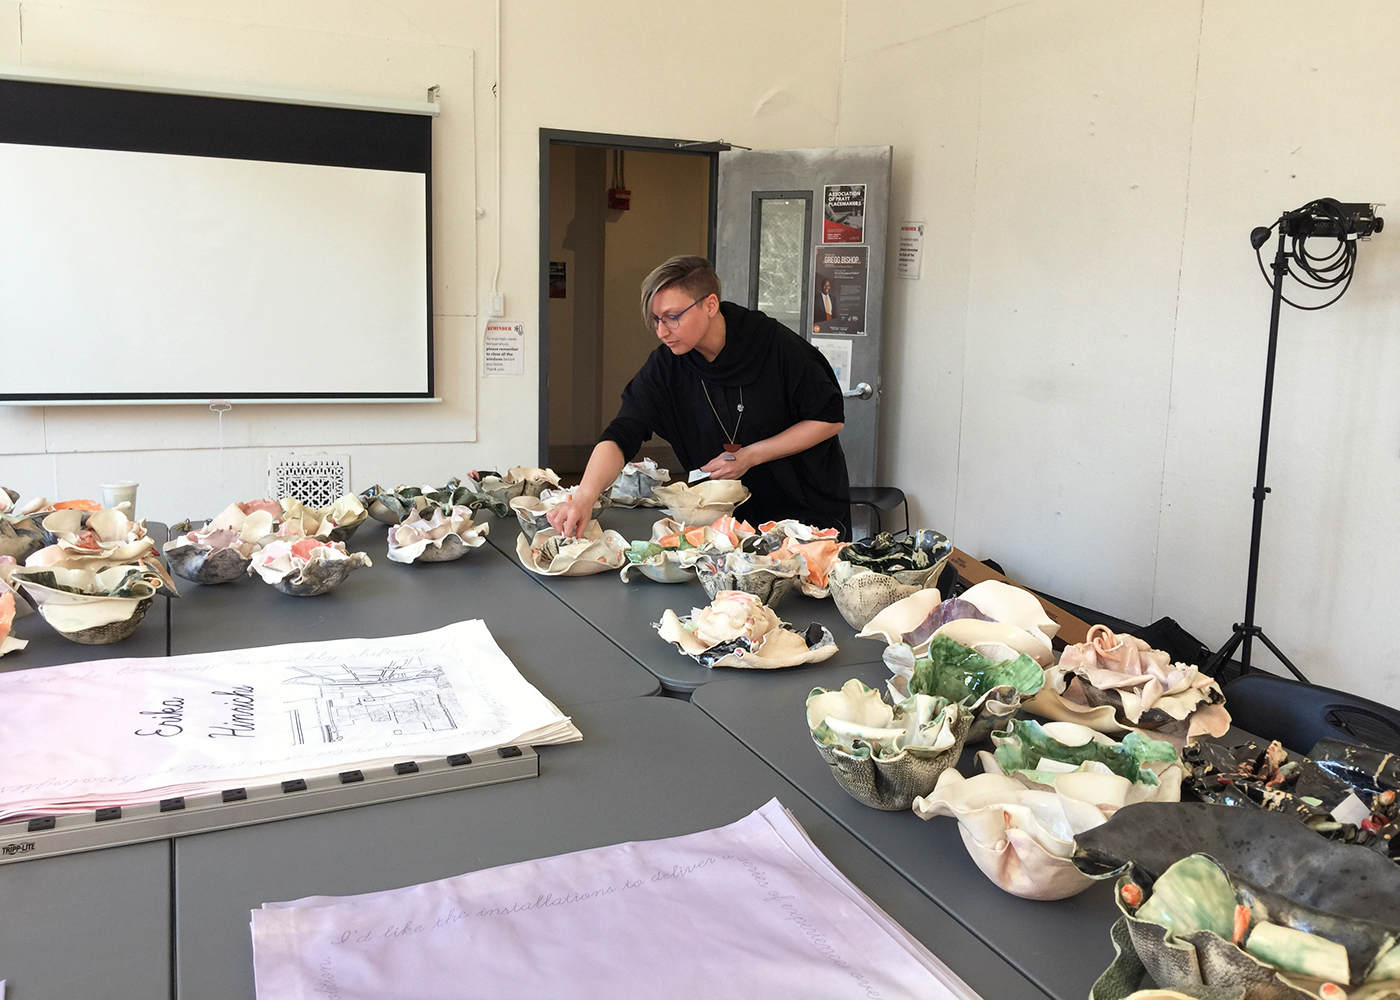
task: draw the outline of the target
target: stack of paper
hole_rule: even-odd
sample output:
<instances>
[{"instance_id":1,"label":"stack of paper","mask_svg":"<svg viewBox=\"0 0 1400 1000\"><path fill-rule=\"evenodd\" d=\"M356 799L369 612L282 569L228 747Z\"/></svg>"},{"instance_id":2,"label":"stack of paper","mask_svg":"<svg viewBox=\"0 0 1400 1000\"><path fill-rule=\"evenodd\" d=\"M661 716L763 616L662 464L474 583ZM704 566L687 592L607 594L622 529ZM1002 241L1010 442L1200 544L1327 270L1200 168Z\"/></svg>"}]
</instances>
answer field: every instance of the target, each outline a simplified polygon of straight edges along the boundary
<instances>
[{"instance_id":1,"label":"stack of paper","mask_svg":"<svg viewBox=\"0 0 1400 1000\"><path fill-rule=\"evenodd\" d=\"M0 821L186 796L403 761L411 758L474 752L516 743L537 745L581 740L574 725L516 670L479 619L415 636L304 643L178 657L113 659L0 674Z\"/></svg>"},{"instance_id":2,"label":"stack of paper","mask_svg":"<svg viewBox=\"0 0 1400 1000\"><path fill-rule=\"evenodd\" d=\"M265 906L251 915L258 1000L320 1000L325 997L419 1000L428 997L712 998L722 996L975 998L976 994L834 868L775 799L727 827L666 840L623 844L462 875L432 883L352 897L316 897Z\"/></svg>"}]
</instances>

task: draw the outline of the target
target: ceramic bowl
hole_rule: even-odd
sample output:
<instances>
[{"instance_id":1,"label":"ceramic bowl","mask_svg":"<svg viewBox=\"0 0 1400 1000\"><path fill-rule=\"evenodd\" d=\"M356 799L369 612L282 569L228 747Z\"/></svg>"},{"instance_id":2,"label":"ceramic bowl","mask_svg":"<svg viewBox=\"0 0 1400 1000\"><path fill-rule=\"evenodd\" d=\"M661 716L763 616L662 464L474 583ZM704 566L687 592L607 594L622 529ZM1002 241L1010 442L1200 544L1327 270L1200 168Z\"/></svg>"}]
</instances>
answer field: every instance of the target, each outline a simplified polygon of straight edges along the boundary
<instances>
[{"instance_id":1,"label":"ceramic bowl","mask_svg":"<svg viewBox=\"0 0 1400 1000\"><path fill-rule=\"evenodd\" d=\"M176 548L167 548L164 554L171 571L176 575L193 582L205 585L215 585L233 582L245 575L251 562L251 558L242 556L234 546L213 550L195 543Z\"/></svg>"},{"instance_id":2,"label":"ceramic bowl","mask_svg":"<svg viewBox=\"0 0 1400 1000\"><path fill-rule=\"evenodd\" d=\"M739 591L757 596L766 606L775 606L798 584L802 571L801 561L797 559L778 560L741 552L704 554L695 562L695 573L712 602L721 591Z\"/></svg>"},{"instance_id":3,"label":"ceramic bowl","mask_svg":"<svg viewBox=\"0 0 1400 1000\"><path fill-rule=\"evenodd\" d=\"M368 559L360 560L353 558L364 554L354 552L350 558L339 560L312 560L299 573L291 574L272 584L279 591L290 596L307 597L323 595L342 584L351 573L362 565L369 565Z\"/></svg>"},{"instance_id":4,"label":"ceramic bowl","mask_svg":"<svg viewBox=\"0 0 1400 1000\"><path fill-rule=\"evenodd\" d=\"M721 591L707 608L692 608L692 614L683 618L671 609L664 610L660 623L655 623L659 636L706 667L733 667L745 669L776 669L824 661L838 651L830 630L815 622L802 631L784 622L753 594L735 591Z\"/></svg>"},{"instance_id":5,"label":"ceramic bowl","mask_svg":"<svg viewBox=\"0 0 1400 1000\"><path fill-rule=\"evenodd\" d=\"M956 705L940 699L916 698L890 706L879 692L852 678L840 690L814 688L808 696L806 710L809 729L816 749L831 768L833 776L845 791L864 804L881 810L898 811L909 809L915 799L932 791L944 770L955 767L963 746L970 717Z\"/></svg>"},{"instance_id":6,"label":"ceramic bowl","mask_svg":"<svg viewBox=\"0 0 1400 1000\"><path fill-rule=\"evenodd\" d=\"M667 515L686 527L707 526L725 516L731 516L736 508L750 498L750 491L737 480L708 480L694 485L678 483L657 487L653 490L653 497L665 505Z\"/></svg>"},{"instance_id":7,"label":"ceramic bowl","mask_svg":"<svg viewBox=\"0 0 1400 1000\"><path fill-rule=\"evenodd\" d=\"M540 575L555 576L585 576L621 568L626 562L627 542L618 532L601 528L596 521L590 521L582 538L562 538L554 528L542 529L531 539L522 534L517 537L517 555L522 565L529 571Z\"/></svg>"},{"instance_id":8,"label":"ceramic bowl","mask_svg":"<svg viewBox=\"0 0 1400 1000\"><path fill-rule=\"evenodd\" d=\"M979 869L1002 890L1027 899L1052 900L1067 898L1087 889L1094 882L1077 869L1072 859L1077 830L1074 820L1087 812L1093 816L1092 822L1103 823L1104 816L1089 803L1081 803L1083 810L1066 810L1062 792L1033 790L1009 776L983 773L967 779L951 768L940 777L934 792L913 802L914 813L924 820L938 815L956 817L964 844Z\"/></svg>"},{"instance_id":9,"label":"ceramic bowl","mask_svg":"<svg viewBox=\"0 0 1400 1000\"><path fill-rule=\"evenodd\" d=\"M64 637L82 644L107 644L127 637L134 631L149 609L158 586L147 573L130 588L118 587L119 582L139 572L135 567L110 567L101 571L54 567L19 569L12 574L12 581L21 586L45 620Z\"/></svg>"},{"instance_id":10,"label":"ceramic bowl","mask_svg":"<svg viewBox=\"0 0 1400 1000\"><path fill-rule=\"evenodd\" d=\"M832 565L829 577L829 590L839 612L849 625L860 631L879 613L896 602L932 585L939 567L901 571L891 574L880 573L868 567L851 563L839 557Z\"/></svg>"},{"instance_id":11,"label":"ceramic bowl","mask_svg":"<svg viewBox=\"0 0 1400 1000\"><path fill-rule=\"evenodd\" d=\"M34 552L45 546L43 529L30 517L16 517L0 516L0 556L10 556L21 564Z\"/></svg>"},{"instance_id":12,"label":"ceramic bowl","mask_svg":"<svg viewBox=\"0 0 1400 1000\"><path fill-rule=\"evenodd\" d=\"M606 494L613 505L629 507L662 505L652 495L655 488L670 481L669 470L659 468L653 460L644 460L626 465Z\"/></svg>"},{"instance_id":13,"label":"ceramic bowl","mask_svg":"<svg viewBox=\"0 0 1400 1000\"><path fill-rule=\"evenodd\" d=\"M1123 996L1135 969L1139 978L1144 967L1158 985L1191 997L1245 996L1282 1000L1340 1000L1348 995L1375 1000L1400 996L1400 952L1394 947L1400 924L1350 918L1260 894L1259 890L1211 855L1196 853L1178 860L1154 880L1132 865L1116 884L1115 901L1123 915L1112 931L1119 956L1099 980L1090 996L1104 1000Z\"/></svg>"}]
</instances>

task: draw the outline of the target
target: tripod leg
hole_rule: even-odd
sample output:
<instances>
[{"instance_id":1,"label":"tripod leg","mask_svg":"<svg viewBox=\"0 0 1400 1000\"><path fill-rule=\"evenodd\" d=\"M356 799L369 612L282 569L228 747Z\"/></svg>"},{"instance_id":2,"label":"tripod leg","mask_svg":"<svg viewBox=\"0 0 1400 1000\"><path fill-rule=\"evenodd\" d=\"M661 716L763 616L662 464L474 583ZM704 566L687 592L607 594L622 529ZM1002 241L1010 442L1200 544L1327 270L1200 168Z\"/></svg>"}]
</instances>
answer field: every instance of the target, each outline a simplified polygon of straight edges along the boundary
<instances>
[{"instance_id":1,"label":"tripod leg","mask_svg":"<svg viewBox=\"0 0 1400 1000\"><path fill-rule=\"evenodd\" d=\"M1299 680L1305 683L1310 683L1308 680L1301 672L1275 644L1260 630L1258 633L1258 637L1266 646Z\"/></svg>"},{"instance_id":2,"label":"tripod leg","mask_svg":"<svg viewBox=\"0 0 1400 1000\"><path fill-rule=\"evenodd\" d=\"M1203 672L1212 677L1217 676L1220 669L1229 662L1230 658L1245 637L1246 633L1243 627L1237 624L1232 635L1222 647L1214 654L1203 668Z\"/></svg>"}]
</instances>

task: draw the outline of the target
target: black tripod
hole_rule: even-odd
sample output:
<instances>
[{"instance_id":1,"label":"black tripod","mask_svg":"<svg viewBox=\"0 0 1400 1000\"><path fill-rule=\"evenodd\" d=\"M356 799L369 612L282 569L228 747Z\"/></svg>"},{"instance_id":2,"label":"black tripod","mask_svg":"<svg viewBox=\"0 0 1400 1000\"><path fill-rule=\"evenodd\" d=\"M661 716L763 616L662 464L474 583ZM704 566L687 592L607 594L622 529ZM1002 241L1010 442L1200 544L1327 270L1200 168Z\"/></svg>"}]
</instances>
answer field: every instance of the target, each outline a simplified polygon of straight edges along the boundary
<instances>
[{"instance_id":1,"label":"black tripod","mask_svg":"<svg viewBox=\"0 0 1400 1000\"><path fill-rule=\"evenodd\" d=\"M1331 199L1322 199L1282 215L1277 223L1277 253L1271 266L1273 290L1256 480L1253 492L1253 513L1244 620L1234 624L1232 637L1212 656L1203 672L1215 677L1241 645L1241 675L1250 671L1252 640L1258 638L1301 682L1308 680L1255 621L1255 613L1264 502L1270 490L1265 483L1279 321L1283 301L1303 310L1317 310L1335 303L1345 293L1354 272L1357 239L1382 231L1384 220L1376 217L1370 204L1343 204ZM1284 278L1290 276L1309 289L1341 288L1334 297L1318 305L1300 305L1283 297ZM1309 253L1305 243L1308 237L1334 237L1338 243L1332 252L1319 256ZM1257 256L1274 226L1255 228L1250 237ZM1293 240L1290 254L1287 241Z\"/></svg>"}]
</instances>

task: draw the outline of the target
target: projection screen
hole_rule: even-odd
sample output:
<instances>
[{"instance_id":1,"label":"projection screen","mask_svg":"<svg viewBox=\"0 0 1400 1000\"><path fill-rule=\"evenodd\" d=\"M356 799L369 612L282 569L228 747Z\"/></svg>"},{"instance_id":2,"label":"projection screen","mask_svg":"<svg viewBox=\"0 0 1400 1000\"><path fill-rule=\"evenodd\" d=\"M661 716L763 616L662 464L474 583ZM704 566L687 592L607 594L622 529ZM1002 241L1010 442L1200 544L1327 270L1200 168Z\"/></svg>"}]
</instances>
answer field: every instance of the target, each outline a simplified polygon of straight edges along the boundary
<instances>
[{"instance_id":1,"label":"projection screen","mask_svg":"<svg viewBox=\"0 0 1400 1000\"><path fill-rule=\"evenodd\" d=\"M241 399L407 399L433 397L431 305L431 120L430 116L0 79L0 337L11 360L0 367L0 403Z\"/></svg>"}]
</instances>

